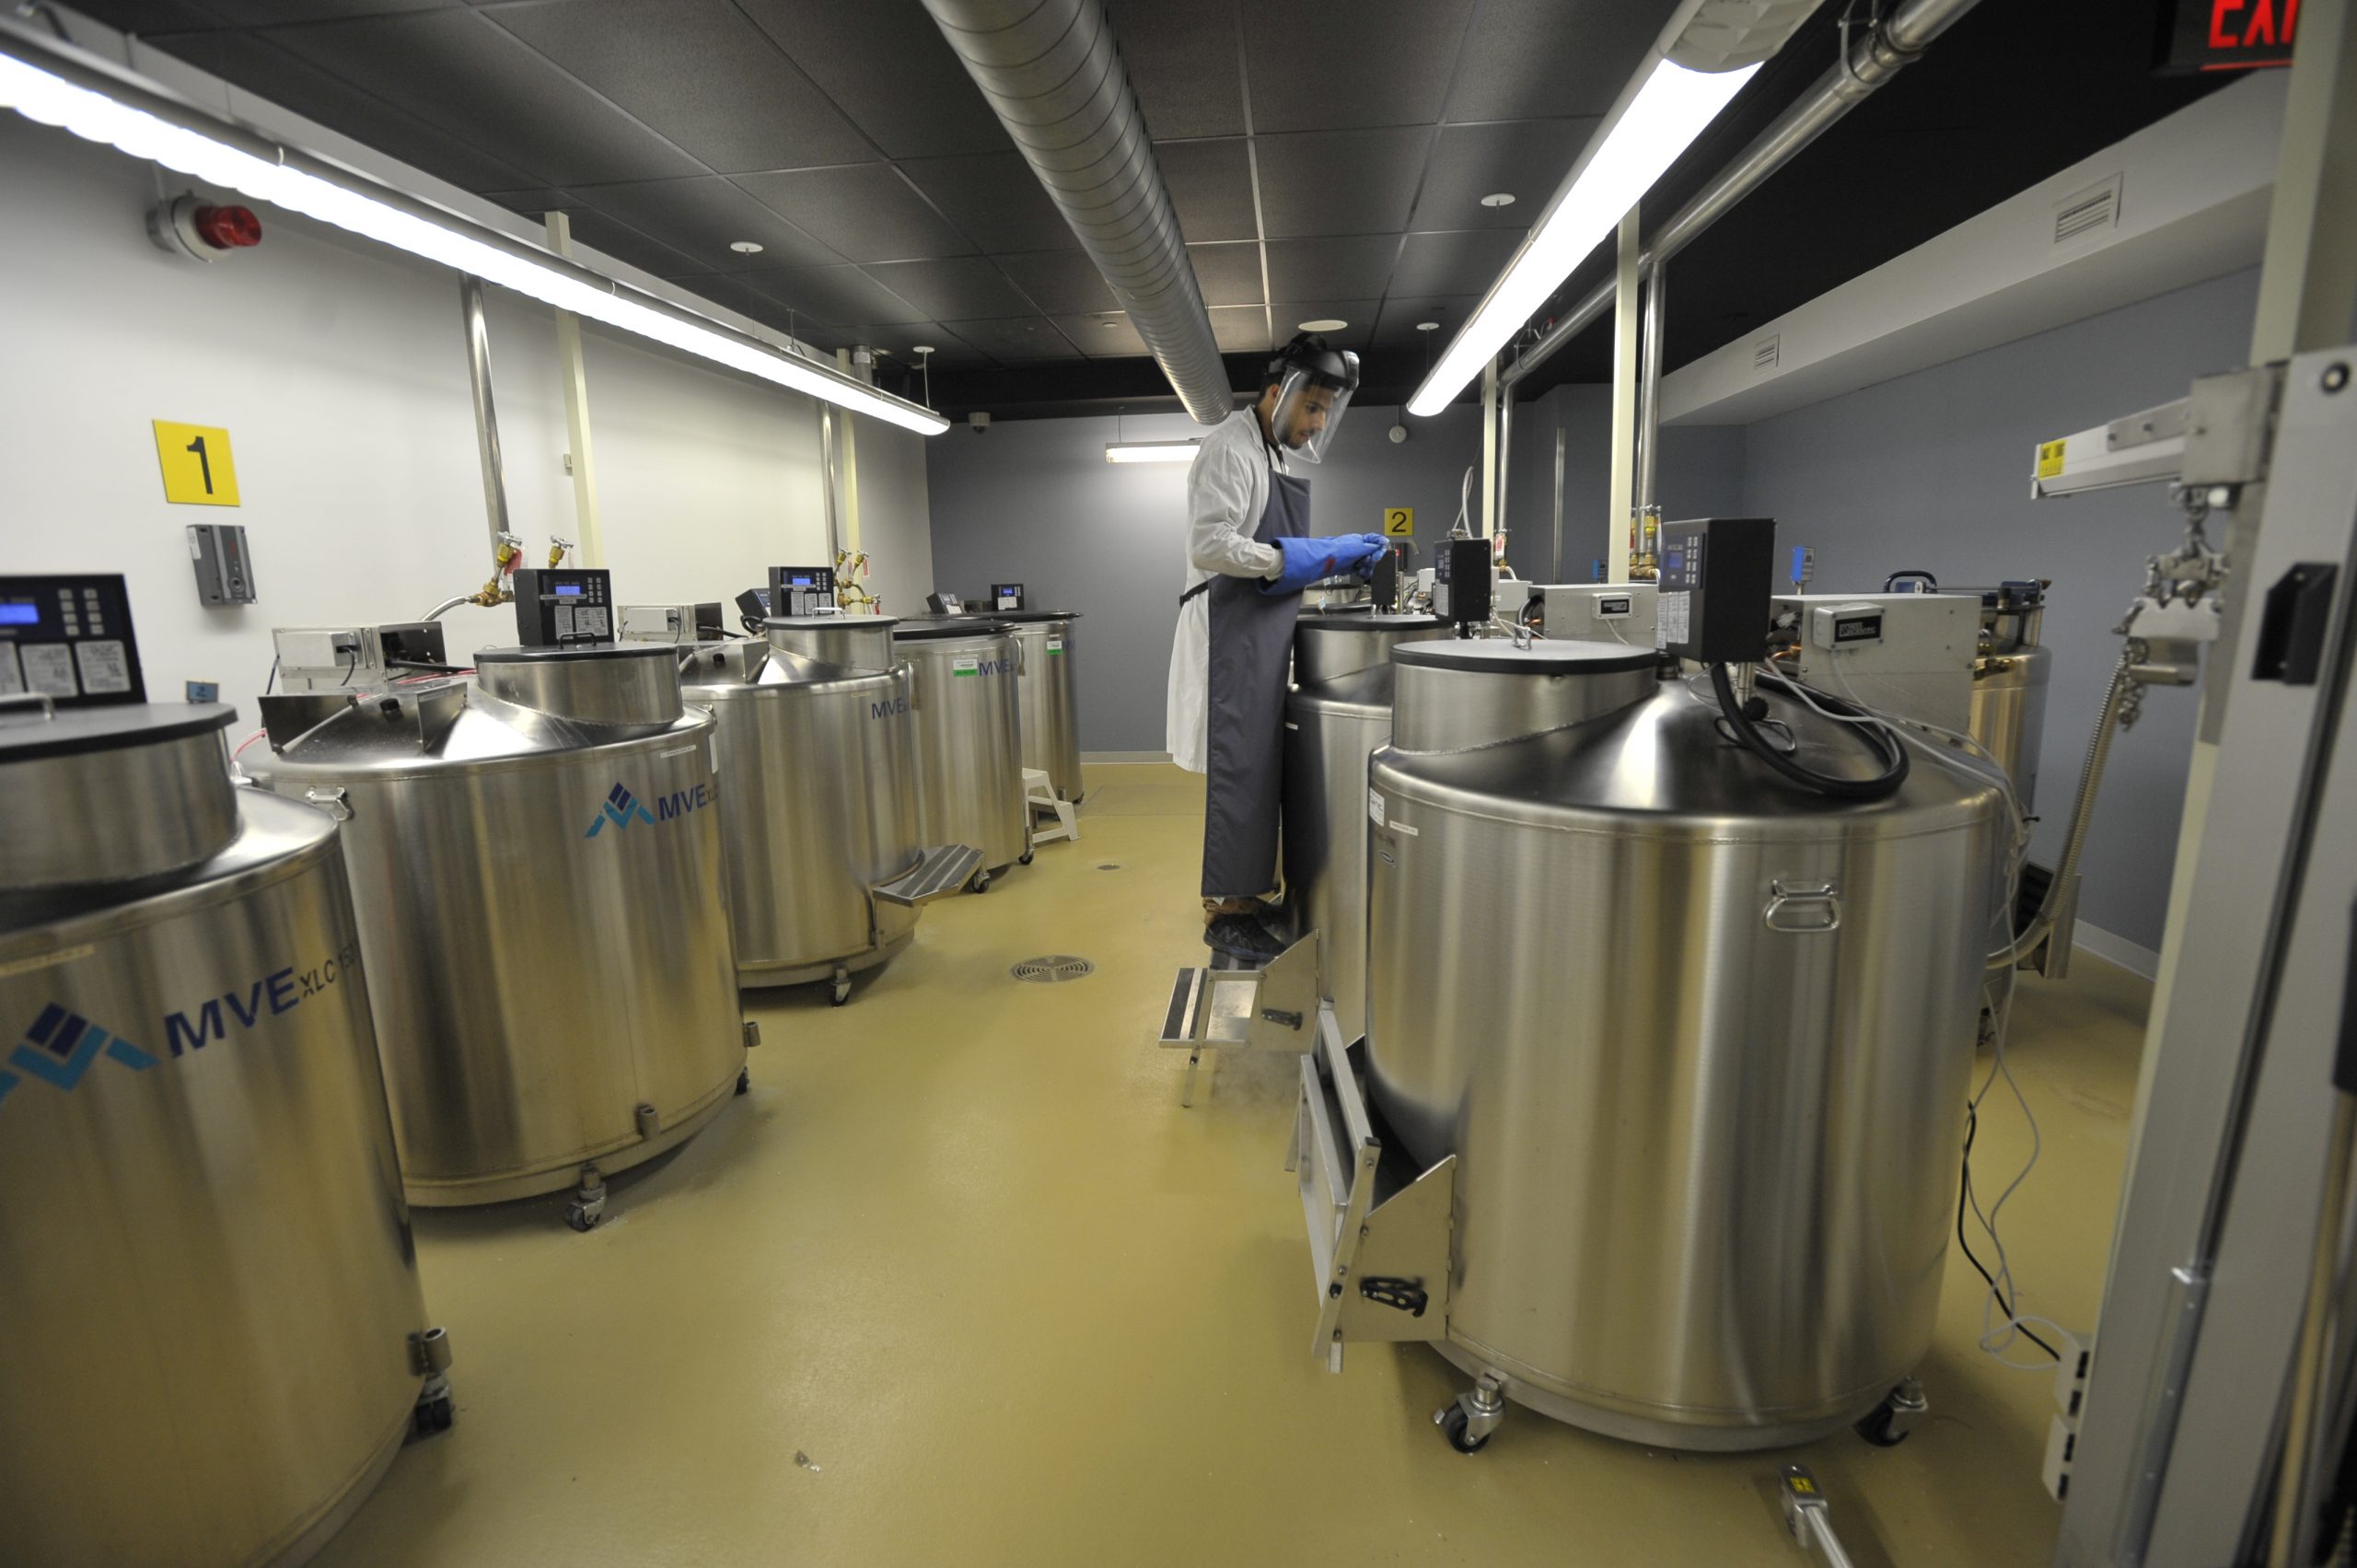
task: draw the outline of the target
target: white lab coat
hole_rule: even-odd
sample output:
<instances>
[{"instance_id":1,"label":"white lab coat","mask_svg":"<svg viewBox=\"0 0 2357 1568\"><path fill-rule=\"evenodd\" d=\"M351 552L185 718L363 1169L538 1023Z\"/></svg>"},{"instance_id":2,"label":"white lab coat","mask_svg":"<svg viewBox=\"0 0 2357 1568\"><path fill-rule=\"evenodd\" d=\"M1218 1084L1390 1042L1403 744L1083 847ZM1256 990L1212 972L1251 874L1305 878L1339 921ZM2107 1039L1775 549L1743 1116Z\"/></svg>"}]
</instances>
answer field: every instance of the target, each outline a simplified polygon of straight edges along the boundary
<instances>
[{"instance_id":1,"label":"white lab coat","mask_svg":"<svg viewBox=\"0 0 2357 1568\"><path fill-rule=\"evenodd\" d=\"M1234 412L1202 441L1188 474L1188 563L1182 591L1221 575L1269 580L1279 575L1283 558L1278 549L1253 540L1268 503L1271 471L1287 472L1282 455L1271 450L1261 434L1257 412L1249 408ZM1167 694L1166 745L1177 765L1198 773L1207 771L1209 593L1201 593L1182 603L1175 633Z\"/></svg>"}]
</instances>

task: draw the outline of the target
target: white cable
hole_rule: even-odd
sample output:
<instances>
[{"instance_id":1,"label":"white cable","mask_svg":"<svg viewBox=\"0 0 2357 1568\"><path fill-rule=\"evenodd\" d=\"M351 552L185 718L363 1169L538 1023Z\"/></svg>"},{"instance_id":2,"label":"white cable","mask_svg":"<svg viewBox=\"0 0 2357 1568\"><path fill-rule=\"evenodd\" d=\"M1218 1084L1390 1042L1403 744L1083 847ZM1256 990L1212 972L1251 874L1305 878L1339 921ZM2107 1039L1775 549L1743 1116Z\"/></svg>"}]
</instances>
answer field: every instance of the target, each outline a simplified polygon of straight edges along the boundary
<instances>
[{"instance_id":1,"label":"white cable","mask_svg":"<svg viewBox=\"0 0 2357 1568\"><path fill-rule=\"evenodd\" d=\"M1469 495L1470 482L1475 470L1475 465L1469 465L1465 470L1460 487L1460 504L1449 535L1450 539L1464 539L1472 537L1469 523Z\"/></svg>"}]
</instances>

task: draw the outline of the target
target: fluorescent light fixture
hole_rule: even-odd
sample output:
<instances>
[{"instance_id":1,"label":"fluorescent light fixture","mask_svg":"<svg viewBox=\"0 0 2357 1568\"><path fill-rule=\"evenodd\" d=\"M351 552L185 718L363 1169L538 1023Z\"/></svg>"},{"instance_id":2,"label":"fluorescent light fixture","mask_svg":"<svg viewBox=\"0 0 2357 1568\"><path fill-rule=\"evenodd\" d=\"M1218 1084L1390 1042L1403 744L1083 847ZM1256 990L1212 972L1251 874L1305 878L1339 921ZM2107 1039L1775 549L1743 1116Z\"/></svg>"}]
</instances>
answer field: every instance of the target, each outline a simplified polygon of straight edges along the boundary
<instances>
[{"instance_id":1,"label":"fluorescent light fixture","mask_svg":"<svg viewBox=\"0 0 2357 1568\"><path fill-rule=\"evenodd\" d=\"M1660 58L1561 189L1477 309L1455 337L1408 404L1408 411L1423 417L1439 413L1501 349L1708 125L1758 69L1758 64L1707 74Z\"/></svg>"},{"instance_id":2,"label":"fluorescent light fixture","mask_svg":"<svg viewBox=\"0 0 2357 1568\"><path fill-rule=\"evenodd\" d=\"M1199 440L1114 442L1106 444L1105 456L1108 463L1150 463L1191 462L1201 444Z\"/></svg>"},{"instance_id":3,"label":"fluorescent light fixture","mask_svg":"<svg viewBox=\"0 0 2357 1568\"><path fill-rule=\"evenodd\" d=\"M871 417L931 436L949 427L940 415L649 296L623 294L624 285L488 227L270 144L127 77L70 61L44 42L12 29L0 34L0 107L222 187L496 284L550 305ZM41 52L40 64L21 56Z\"/></svg>"}]
</instances>

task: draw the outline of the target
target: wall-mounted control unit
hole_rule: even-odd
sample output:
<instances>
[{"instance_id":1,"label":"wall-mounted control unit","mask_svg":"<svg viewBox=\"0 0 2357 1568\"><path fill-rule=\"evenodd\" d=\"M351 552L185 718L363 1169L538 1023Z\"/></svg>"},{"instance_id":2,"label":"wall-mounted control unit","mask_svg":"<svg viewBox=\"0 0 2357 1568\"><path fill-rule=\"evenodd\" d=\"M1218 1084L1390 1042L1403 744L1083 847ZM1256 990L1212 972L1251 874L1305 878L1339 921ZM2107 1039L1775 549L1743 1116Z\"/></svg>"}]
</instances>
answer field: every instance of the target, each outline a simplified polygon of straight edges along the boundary
<instances>
[{"instance_id":1,"label":"wall-mounted control unit","mask_svg":"<svg viewBox=\"0 0 2357 1568\"><path fill-rule=\"evenodd\" d=\"M624 606L619 611L620 639L624 641L679 644L723 640L728 634L723 620L723 607L715 601L681 605Z\"/></svg>"},{"instance_id":2,"label":"wall-mounted control unit","mask_svg":"<svg viewBox=\"0 0 2357 1568\"><path fill-rule=\"evenodd\" d=\"M768 598L772 616L794 617L834 613L838 609L834 571L830 566L770 568Z\"/></svg>"},{"instance_id":3,"label":"wall-mounted control unit","mask_svg":"<svg viewBox=\"0 0 2357 1568\"><path fill-rule=\"evenodd\" d=\"M189 524L186 533L201 603L210 606L254 602L256 595L245 527L226 524Z\"/></svg>"},{"instance_id":4,"label":"wall-mounted control unit","mask_svg":"<svg viewBox=\"0 0 2357 1568\"><path fill-rule=\"evenodd\" d=\"M45 695L60 707L145 703L146 697L128 604L126 579L119 575L0 575L0 696Z\"/></svg>"},{"instance_id":5,"label":"wall-mounted control unit","mask_svg":"<svg viewBox=\"0 0 2357 1568\"><path fill-rule=\"evenodd\" d=\"M991 591L991 609L999 611L1020 611L1026 610L1025 585L1018 583L993 584Z\"/></svg>"},{"instance_id":6,"label":"wall-mounted control unit","mask_svg":"<svg viewBox=\"0 0 2357 1568\"><path fill-rule=\"evenodd\" d=\"M331 691L380 691L401 679L453 673L447 657L445 630L440 621L422 621L370 627L290 628L273 631L276 688L290 692Z\"/></svg>"},{"instance_id":7,"label":"wall-mounted control unit","mask_svg":"<svg viewBox=\"0 0 2357 1568\"><path fill-rule=\"evenodd\" d=\"M553 646L612 642L615 632L609 571L601 569L553 569L520 568L511 575L520 645L527 646Z\"/></svg>"},{"instance_id":8,"label":"wall-mounted control unit","mask_svg":"<svg viewBox=\"0 0 2357 1568\"><path fill-rule=\"evenodd\" d=\"M1904 592L1847 596L1802 594L1780 596L1772 602L1778 638L1789 651L1777 661L1816 690L1960 732L1968 728L1981 623L1979 595Z\"/></svg>"},{"instance_id":9,"label":"wall-mounted control unit","mask_svg":"<svg viewBox=\"0 0 2357 1568\"><path fill-rule=\"evenodd\" d=\"M1704 664L1747 664L1762 658L1768 651L1775 525L1772 518L1709 518L1662 523L1655 645L1666 654Z\"/></svg>"},{"instance_id":10,"label":"wall-mounted control unit","mask_svg":"<svg viewBox=\"0 0 2357 1568\"><path fill-rule=\"evenodd\" d=\"M1622 584L1521 585L1527 596L1520 620L1549 638L1621 642L1636 646L1652 648L1655 641L1657 587L1649 582Z\"/></svg>"}]
</instances>

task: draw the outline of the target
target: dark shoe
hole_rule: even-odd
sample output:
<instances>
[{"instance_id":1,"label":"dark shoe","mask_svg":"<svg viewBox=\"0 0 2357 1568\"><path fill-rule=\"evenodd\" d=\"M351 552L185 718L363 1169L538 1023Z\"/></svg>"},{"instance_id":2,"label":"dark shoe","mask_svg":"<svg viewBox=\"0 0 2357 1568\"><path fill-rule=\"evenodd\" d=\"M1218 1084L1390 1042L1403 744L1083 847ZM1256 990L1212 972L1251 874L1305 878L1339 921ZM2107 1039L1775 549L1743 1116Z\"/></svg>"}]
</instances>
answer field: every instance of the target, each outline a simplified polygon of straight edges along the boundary
<instances>
[{"instance_id":1,"label":"dark shoe","mask_svg":"<svg viewBox=\"0 0 2357 1568\"><path fill-rule=\"evenodd\" d=\"M1259 920L1248 914L1224 914L1213 919L1205 930L1204 940L1214 951L1259 967L1279 957L1285 946L1271 935Z\"/></svg>"}]
</instances>

